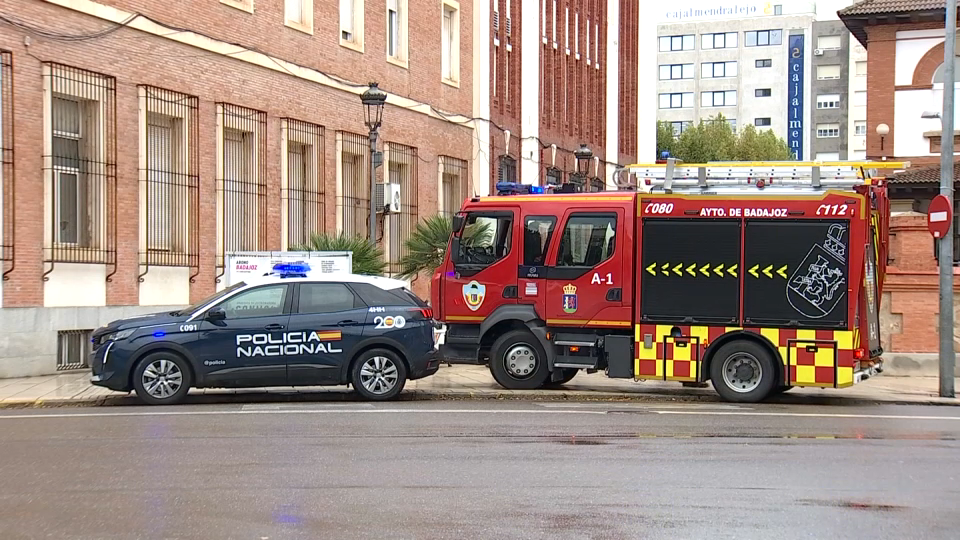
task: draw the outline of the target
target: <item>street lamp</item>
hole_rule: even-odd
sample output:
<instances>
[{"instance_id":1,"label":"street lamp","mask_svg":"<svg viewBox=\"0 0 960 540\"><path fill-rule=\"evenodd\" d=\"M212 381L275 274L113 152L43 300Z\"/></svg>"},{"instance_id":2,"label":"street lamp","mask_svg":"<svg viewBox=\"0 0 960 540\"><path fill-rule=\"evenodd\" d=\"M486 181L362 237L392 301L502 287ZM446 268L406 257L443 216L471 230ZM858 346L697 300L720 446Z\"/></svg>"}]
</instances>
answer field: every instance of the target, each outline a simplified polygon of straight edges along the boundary
<instances>
[{"instance_id":1,"label":"street lamp","mask_svg":"<svg viewBox=\"0 0 960 540\"><path fill-rule=\"evenodd\" d=\"M889 134L890 129L888 125L884 123L882 123L876 126L876 132L880 137L880 141L881 159L886 159L884 151L884 142L885 136Z\"/></svg>"},{"instance_id":2,"label":"street lamp","mask_svg":"<svg viewBox=\"0 0 960 540\"><path fill-rule=\"evenodd\" d=\"M376 190L376 168L380 166L379 156L376 150L378 131L381 125L384 106L388 95L378 88L378 83L371 82L368 89L361 94L361 100L364 106L365 124L369 130L370 158L370 190L369 238L372 244L376 245L376 215L377 211Z\"/></svg>"},{"instance_id":3,"label":"street lamp","mask_svg":"<svg viewBox=\"0 0 960 540\"><path fill-rule=\"evenodd\" d=\"M576 159L576 167L577 175L581 182L581 190L585 187L589 163L593 156L593 152L588 148L586 144L581 143L579 148L573 152Z\"/></svg>"}]
</instances>

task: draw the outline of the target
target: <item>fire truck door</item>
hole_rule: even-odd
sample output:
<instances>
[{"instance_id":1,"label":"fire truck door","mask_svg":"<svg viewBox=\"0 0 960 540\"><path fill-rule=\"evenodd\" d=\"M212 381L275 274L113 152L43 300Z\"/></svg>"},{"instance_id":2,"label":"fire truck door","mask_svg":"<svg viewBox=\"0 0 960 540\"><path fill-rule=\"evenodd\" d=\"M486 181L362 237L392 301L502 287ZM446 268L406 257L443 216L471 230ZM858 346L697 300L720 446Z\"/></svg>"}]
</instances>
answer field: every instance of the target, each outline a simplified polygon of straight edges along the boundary
<instances>
[{"instance_id":1,"label":"fire truck door","mask_svg":"<svg viewBox=\"0 0 960 540\"><path fill-rule=\"evenodd\" d=\"M450 322L468 324L479 324L498 306L517 302L519 296L517 288L517 267L522 249L517 221L519 209L515 207L500 207L495 210L479 210L466 213L464 226L451 242L451 262L442 281L442 295L444 306L444 317Z\"/></svg>"},{"instance_id":2,"label":"fire truck door","mask_svg":"<svg viewBox=\"0 0 960 540\"><path fill-rule=\"evenodd\" d=\"M631 278L624 274L624 261L627 256L622 231L625 221L624 209L605 209L600 211L570 210L564 215L560 228L560 237L556 247L550 251L551 266L547 268L546 297L547 325L578 327L630 327L629 308L625 312L623 306L623 280Z\"/></svg>"},{"instance_id":3,"label":"fire truck door","mask_svg":"<svg viewBox=\"0 0 960 540\"><path fill-rule=\"evenodd\" d=\"M546 320L546 286L547 256L557 223L557 216L532 214L523 216L522 243L522 258L517 272L520 299L520 303L533 305L538 316Z\"/></svg>"}]
</instances>

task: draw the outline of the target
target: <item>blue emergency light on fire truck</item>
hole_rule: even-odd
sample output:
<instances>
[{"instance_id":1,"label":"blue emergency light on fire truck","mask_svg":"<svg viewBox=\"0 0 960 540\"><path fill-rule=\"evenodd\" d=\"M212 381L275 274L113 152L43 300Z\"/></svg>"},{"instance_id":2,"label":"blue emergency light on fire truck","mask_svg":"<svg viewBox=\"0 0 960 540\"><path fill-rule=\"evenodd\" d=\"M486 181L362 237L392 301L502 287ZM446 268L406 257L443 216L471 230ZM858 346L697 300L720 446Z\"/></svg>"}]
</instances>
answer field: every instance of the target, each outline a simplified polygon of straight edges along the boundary
<instances>
[{"instance_id":1,"label":"blue emergency light on fire truck","mask_svg":"<svg viewBox=\"0 0 960 540\"><path fill-rule=\"evenodd\" d=\"M540 194L544 193L544 188L540 186L534 185L524 184L516 182L497 182L496 187L498 196L528 194Z\"/></svg>"}]
</instances>

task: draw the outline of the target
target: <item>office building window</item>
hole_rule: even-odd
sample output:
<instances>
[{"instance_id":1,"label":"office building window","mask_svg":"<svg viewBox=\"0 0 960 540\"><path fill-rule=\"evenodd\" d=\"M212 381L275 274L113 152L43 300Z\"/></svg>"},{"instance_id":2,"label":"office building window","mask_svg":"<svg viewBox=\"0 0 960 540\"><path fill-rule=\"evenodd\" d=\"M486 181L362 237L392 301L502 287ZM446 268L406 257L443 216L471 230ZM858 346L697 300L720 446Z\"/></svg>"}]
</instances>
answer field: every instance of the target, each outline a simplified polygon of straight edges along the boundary
<instances>
[{"instance_id":1,"label":"office building window","mask_svg":"<svg viewBox=\"0 0 960 540\"><path fill-rule=\"evenodd\" d=\"M712 107L735 106L737 103L737 92L733 90L728 91L710 91L701 93L701 107Z\"/></svg>"},{"instance_id":2,"label":"office building window","mask_svg":"<svg viewBox=\"0 0 960 540\"><path fill-rule=\"evenodd\" d=\"M755 67L758 68L767 68L772 67L772 59L758 59L756 60L755 61Z\"/></svg>"},{"instance_id":3,"label":"office building window","mask_svg":"<svg viewBox=\"0 0 960 540\"><path fill-rule=\"evenodd\" d=\"M828 36L819 36L817 43L817 48L825 50L837 50L841 48L842 41L840 35L830 35Z\"/></svg>"},{"instance_id":4,"label":"office building window","mask_svg":"<svg viewBox=\"0 0 960 540\"><path fill-rule=\"evenodd\" d=\"M701 39L701 49L713 49L736 48L738 45L738 32L729 32L727 33L718 33L702 34Z\"/></svg>"},{"instance_id":5,"label":"office building window","mask_svg":"<svg viewBox=\"0 0 960 540\"><path fill-rule=\"evenodd\" d=\"M460 20L459 3L454 0L445 0L442 7L443 11L441 42L441 72L443 80L455 84L459 83L460 53L460 36L459 32Z\"/></svg>"},{"instance_id":6,"label":"office building window","mask_svg":"<svg viewBox=\"0 0 960 540\"><path fill-rule=\"evenodd\" d=\"M819 65L817 68L817 76L818 80L827 80L840 79L841 75L841 65Z\"/></svg>"},{"instance_id":7,"label":"office building window","mask_svg":"<svg viewBox=\"0 0 960 540\"><path fill-rule=\"evenodd\" d=\"M837 123L830 123L826 124L816 124L817 134L817 138L838 138L840 134L840 125Z\"/></svg>"},{"instance_id":8,"label":"office building window","mask_svg":"<svg viewBox=\"0 0 960 540\"><path fill-rule=\"evenodd\" d=\"M827 95L817 95L817 109L838 109L840 105L840 96L837 94L831 94Z\"/></svg>"},{"instance_id":9,"label":"office building window","mask_svg":"<svg viewBox=\"0 0 960 540\"><path fill-rule=\"evenodd\" d=\"M660 36L659 41L659 51L664 52L672 51L691 50L695 50L695 35L689 35L665 36Z\"/></svg>"},{"instance_id":10,"label":"office building window","mask_svg":"<svg viewBox=\"0 0 960 540\"><path fill-rule=\"evenodd\" d=\"M768 88L757 88L759 89L755 89L755 97L770 97L772 94L772 89Z\"/></svg>"},{"instance_id":11,"label":"office building window","mask_svg":"<svg viewBox=\"0 0 960 540\"><path fill-rule=\"evenodd\" d=\"M701 63L701 78L712 78L733 77L737 76L737 62L733 61L723 62Z\"/></svg>"},{"instance_id":12,"label":"office building window","mask_svg":"<svg viewBox=\"0 0 960 540\"><path fill-rule=\"evenodd\" d=\"M867 136L867 125L866 121L855 121L855 136Z\"/></svg>"},{"instance_id":13,"label":"office building window","mask_svg":"<svg viewBox=\"0 0 960 540\"><path fill-rule=\"evenodd\" d=\"M694 64L673 64L669 65L659 65L659 76L660 80L694 79Z\"/></svg>"},{"instance_id":14,"label":"office building window","mask_svg":"<svg viewBox=\"0 0 960 540\"><path fill-rule=\"evenodd\" d=\"M659 108L663 109L680 108L690 108L694 106L694 94L690 92L688 93L667 93L659 94Z\"/></svg>"},{"instance_id":15,"label":"office building window","mask_svg":"<svg viewBox=\"0 0 960 540\"><path fill-rule=\"evenodd\" d=\"M782 45L782 30L778 29L776 30L769 30L749 31L745 32L745 47Z\"/></svg>"},{"instance_id":16,"label":"office building window","mask_svg":"<svg viewBox=\"0 0 960 540\"><path fill-rule=\"evenodd\" d=\"M762 117L760 118L755 118L754 123L754 125L758 127L769 126L771 125L771 118L767 117Z\"/></svg>"},{"instance_id":17,"label":"office building window","mask_svg":"<svg viewBox=\"0 0 960 540\"><path fill-rule=\"evenodd\" d=\"M364 0L339 0L340 38L340 44L363 52Z\"/></svg>"},{"instance_id":18,"label":"office building window","mask_svg":"<svg viewBox=\"0 0 960 540\"><path fill-rule=\"evenodd\" d=\"M690 121L674 121L670 123L672 128L675 136L678 136L691 126L692 122Z\"/></svg>"}]
</instances>

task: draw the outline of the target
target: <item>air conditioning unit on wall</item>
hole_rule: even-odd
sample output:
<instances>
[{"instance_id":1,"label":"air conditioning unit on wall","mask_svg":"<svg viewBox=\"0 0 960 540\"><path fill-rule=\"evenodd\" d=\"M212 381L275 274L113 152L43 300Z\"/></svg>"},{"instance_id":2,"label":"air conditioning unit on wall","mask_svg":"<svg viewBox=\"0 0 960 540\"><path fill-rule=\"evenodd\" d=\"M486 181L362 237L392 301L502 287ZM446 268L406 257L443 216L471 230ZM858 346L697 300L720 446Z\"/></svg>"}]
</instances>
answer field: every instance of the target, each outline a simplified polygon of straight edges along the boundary
<instances>
[{"instance_id":1,"label":"air conditioning unit on wall","mask_svg":"<svg viewBox=\"0 0 960 540\"><path fill-rule=\"evenodd\" d=\"M815 56L822 56L823 54L823 49L814 49L813 53L814 53Z\"/></svg>"},{"instance_id":2,"label":"air conditioning unit on wall","mask_svg":"<svg viewBox=\"0 0 960 540\"><path fill-rule=\"evenodd\" d=\"M377 183L377 191L375 199L377 203L377 212L398 213L401 211L401 195L399 183Z\"/></svg>"}]
</instances>

